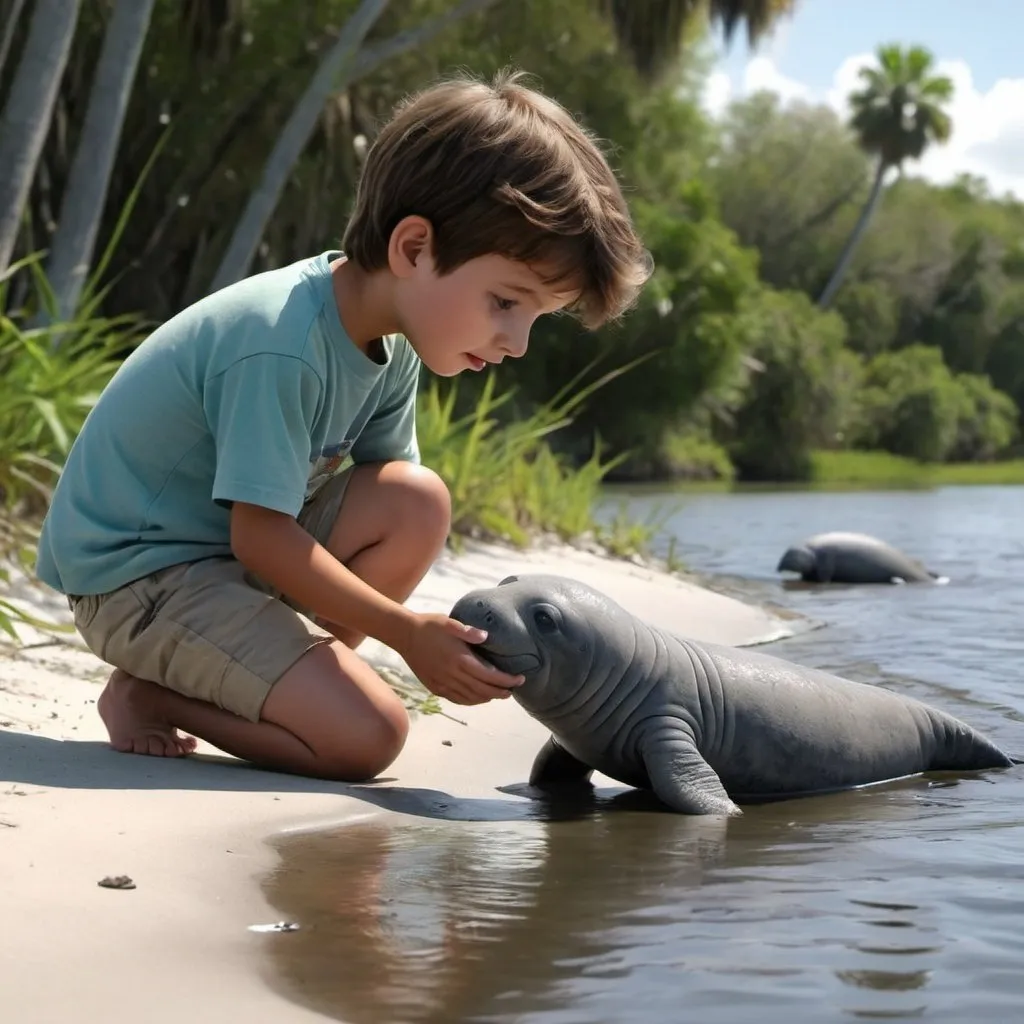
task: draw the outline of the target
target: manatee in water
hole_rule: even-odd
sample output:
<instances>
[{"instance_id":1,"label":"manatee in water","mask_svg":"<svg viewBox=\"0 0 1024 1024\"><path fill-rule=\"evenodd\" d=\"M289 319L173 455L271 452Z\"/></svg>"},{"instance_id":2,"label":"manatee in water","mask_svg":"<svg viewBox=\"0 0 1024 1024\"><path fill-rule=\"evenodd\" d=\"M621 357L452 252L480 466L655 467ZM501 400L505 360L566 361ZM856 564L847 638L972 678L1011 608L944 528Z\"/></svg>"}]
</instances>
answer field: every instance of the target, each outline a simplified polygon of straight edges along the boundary
<instances>
[{"instance_id":1,"label":"manatee in water","mask_svg":"<svg viewBox=\"0 0 1024 1024\"><path fill-rule=\"evenodd\" d=\"M777 572L790 571L799 573L803 581L821 583L876 584L923 582L934 582L938 577L919 562L881 540L865 534L849 532L832 532L815 535L787 550L778 563Z\"/></svg>"},{"instance_id":2,"label":"manatee in water","mask_svg":"<svg viewBox=\"0 0 1024 1024\"><path fill-rule=\"evenodd\" d=\"M496 587L473 590L454 604L451 617L488 631L487 640L473 648L503 671L525 675L525 682L513 692L518 703L552 733L533 763L530 782L539 787L588 782L594 769L628 786L651 789L669 808L689 814L737 814L741 803L835 791L937 770L970 770L1006 767L1019 763L965 723L913 699L754 651L690 641L644 622L601 593L571 578L539 574L508 577Z\"/></svg>"}]
</instances>

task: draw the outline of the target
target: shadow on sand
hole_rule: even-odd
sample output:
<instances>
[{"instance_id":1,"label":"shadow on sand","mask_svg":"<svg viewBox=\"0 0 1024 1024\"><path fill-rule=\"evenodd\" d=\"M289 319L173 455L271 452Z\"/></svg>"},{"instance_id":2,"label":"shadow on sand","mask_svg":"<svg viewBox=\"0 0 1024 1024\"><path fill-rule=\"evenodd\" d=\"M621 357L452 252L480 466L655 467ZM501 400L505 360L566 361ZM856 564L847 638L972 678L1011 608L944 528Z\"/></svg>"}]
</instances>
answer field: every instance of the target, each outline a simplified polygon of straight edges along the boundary
<instances>
[{"instance_id":1,"label":"shadow on sand","mask_svg":"<svg viewBox=\"0 0 1024 1024\"><path fill-rule=\"evenodd\" d=\"M385 811L431 819L469 822L572 819L591 814L603 806L604 796L589 790L575 794L546 796L525 785L502 788L512 798L460 797L435 789L396 785L392 777L381 777L365 783L353 784L315 779L263 770L226 756L200 754L178 759L131 757L117 752L101 741L62 740L0 729L0 781L34 786L73 789L156 790L281 793L319 793L356 799ZM632 792L633 805L665 810L651 794Z\"/></svg>"}]
</instances>

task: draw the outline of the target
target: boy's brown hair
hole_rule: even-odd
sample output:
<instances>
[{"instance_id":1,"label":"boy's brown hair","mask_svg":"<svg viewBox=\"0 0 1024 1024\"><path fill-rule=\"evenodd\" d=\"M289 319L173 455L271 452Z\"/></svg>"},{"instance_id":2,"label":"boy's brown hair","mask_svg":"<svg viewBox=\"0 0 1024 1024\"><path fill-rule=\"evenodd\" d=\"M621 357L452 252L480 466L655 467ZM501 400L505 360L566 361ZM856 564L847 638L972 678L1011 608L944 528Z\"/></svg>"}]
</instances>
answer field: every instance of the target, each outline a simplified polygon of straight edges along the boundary
<instances>
[{"instance_id":1,"label":"boy's brown hair","mask_svg":"<svg viewBox=\"0 0 1024 1024\"><path fill-rule=\"evenodd\" d=\"M369 272L387 267L390 233L405 216L420 215L431 222L434 234L434 257L439 274L447 273L473 258L494 253L544 269L549 283L580 291L573 309L589 328L616 318L632 304L651 271L651 259L637 235L619 185L593 136L555 101L521 84L522 73L501 72L491 85L461 77L437 84L404 101L370 147L342 246L348 256Z\"/></svg>"}]
</instances>

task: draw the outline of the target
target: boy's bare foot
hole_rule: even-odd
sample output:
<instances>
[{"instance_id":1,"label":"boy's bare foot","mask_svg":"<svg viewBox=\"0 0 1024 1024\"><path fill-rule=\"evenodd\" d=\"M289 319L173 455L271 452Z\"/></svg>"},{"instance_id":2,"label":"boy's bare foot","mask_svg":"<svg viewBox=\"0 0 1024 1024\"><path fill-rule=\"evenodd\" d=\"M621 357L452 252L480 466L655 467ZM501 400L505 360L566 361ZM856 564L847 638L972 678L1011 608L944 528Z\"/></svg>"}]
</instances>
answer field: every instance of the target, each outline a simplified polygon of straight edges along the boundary
<instances>
[{"instance_id":1,"label":"boy's bare foot","mask_svg":"<svg viewBox=\"0 0 1024 1024\"><path fill-rule=\"evenodd\" d=\"M115 668L97 703L98 710L106 726L112 747L119 751L153 756L174 757L186 756L196 749L196 740L189 736L182 736L159 712L160 690L155 684L137 678Z\"/></svg>"}]
</instances>

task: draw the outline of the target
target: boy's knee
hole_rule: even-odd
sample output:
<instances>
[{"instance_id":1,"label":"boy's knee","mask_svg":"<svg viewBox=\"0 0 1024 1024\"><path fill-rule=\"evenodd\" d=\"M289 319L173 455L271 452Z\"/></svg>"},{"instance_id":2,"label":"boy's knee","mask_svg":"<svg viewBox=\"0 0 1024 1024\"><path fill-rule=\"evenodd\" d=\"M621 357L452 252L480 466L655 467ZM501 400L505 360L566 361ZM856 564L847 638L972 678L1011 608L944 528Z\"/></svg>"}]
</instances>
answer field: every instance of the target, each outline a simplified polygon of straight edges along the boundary
<instances>
[{"instance_id":1,"label":"boy's knee","mask_svg":"<svg viewBox=\"0 0 1024 1024\"><path fill-rule=\"evenodd\" d=\"M408 736L409 728L409 716L396 696L394 701L378 707L377 712L360 723L358 742L352 742L351 738L335 750L322 752L319 759L324 769L324 774L340 781L355 782L366 781L377 776L391 765L402 751Z\"/></svg>"},{"instance_id":2,"label":"boy's knee","mask_svg":"<svg viewBox=\"0 0 1024 1024\"><path fill-rule=\"evenodd\" d=\"M410 725L409 716L401 701L396 695L393 700L378 706L378 712L369 731L368 765L374 776L389 766L400 755L408 736Z\"/></svg>"},{"instance_id":3,"label":"boy's knee","mask_svg":"<svg viewBox=\"0 0 1024 1024\"><path fill-rule=\"evenodd\" d=\"M394 462L386 467L392 483L399 495L398 506L395 511L399 513L401 529L414 527L417 533L441 543L447 538L451 522L451 499L447 486L437 473L424 466L406 462Z\"/></svg>"}]
</instances>

